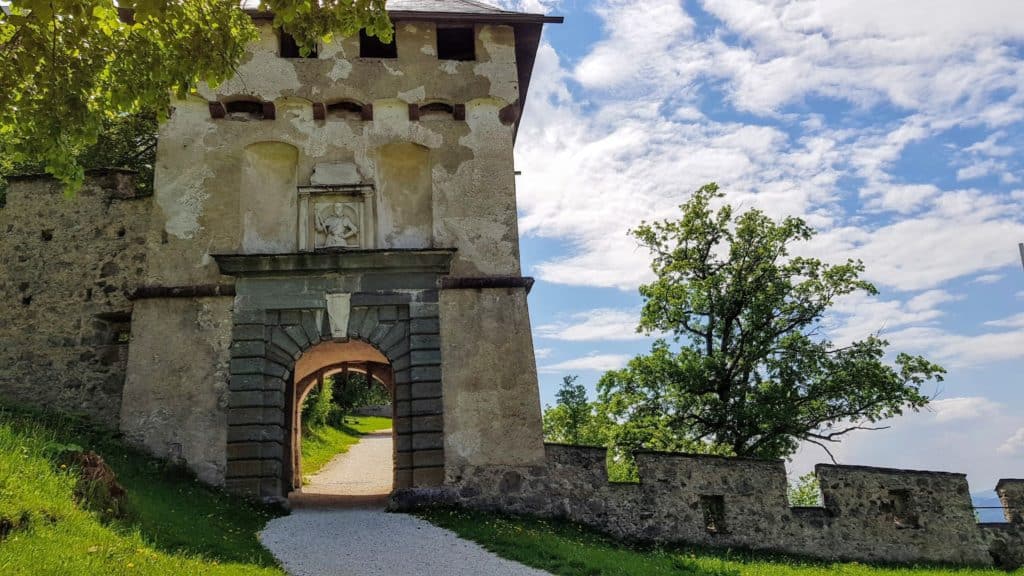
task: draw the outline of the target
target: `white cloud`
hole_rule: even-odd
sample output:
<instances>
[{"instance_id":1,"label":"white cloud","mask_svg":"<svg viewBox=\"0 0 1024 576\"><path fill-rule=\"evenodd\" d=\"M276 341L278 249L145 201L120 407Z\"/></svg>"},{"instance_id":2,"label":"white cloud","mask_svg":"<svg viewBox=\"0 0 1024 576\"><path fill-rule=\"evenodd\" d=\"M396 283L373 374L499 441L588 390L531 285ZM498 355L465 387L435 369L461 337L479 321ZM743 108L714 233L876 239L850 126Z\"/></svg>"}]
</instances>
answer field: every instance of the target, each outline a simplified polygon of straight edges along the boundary
<instances>
[{"instance_id":1,"label":"white cloud","mask_svg":"<svg viewBox=\"0 0 1024 576\"><path fill-rule=\"evenodd\" d=\"M985 274L975 278L971 283L982 284L993 284L998 282L1004 278L1004 275L1000 274Z\"/></svg>"},{"instance_id":2,"label":"white cloud","mask_svg":"<svg viewBox=\"0 0 1024 576\"><path fill-rule=\"evenodd\" d=\"M965 151L986 156L995 156L1000 157L1009 156L1014 153L1015 149L1013 146L1001 145L996 142L1006 137L1006 132L999 131L988 136L985 140L977 142L965 148Z\"/></svg>"},{"instance_id":3,"label":"white cloud","mask_svg":"<svg viewBox=\"0 0 1024 576\"><path fill-rule=\"evenodd\" d=\"M639 320L639 312L634 310L599 308L571 315L572 322L561 322L537 326L535 331L539 336L558 340L573 341L585 341L608 340L612 341L644 339L646 336L636 331Z\"/></svg>"},{"instance_id":4,"label":"white cloud","mask_svg":"<svg viewBox=\"0 0 1024 576\"><path fill-rule=\"evenodd\" d=\"M1002 319L989 321L985 322L984 325L988 326L1004 328L1024 328L1024 313L1019 313Z\"/></svg>"},{"instance_id":5,"label":"white cloud","mask_svg":"<svg viewBox=\"0 0 1024 576\"><path fill-rule=\"evenodd\" d=\"M997 449L998 453L1012 456L1019 455L1024 455L1024 427L1021 427L1010 437Z\"/></svg>"},{"instance_id":6,"label":"white cloud","mask_svg":"<svg viewBox=\"0 0 1024 576\"><path fill-rule=\"evenodd\" d=\"M545 359L551 356L554 350L550 348L535 348L534 352L535 354L535 359Z\"/></svg>"},{"instance_id":7,"label":"white cloud","mask_svg":"<svg viewBox=\"0 0 1024 576\"><path fill-rule=\"evenodd\" d=\"M935 400L929 403L929 409L934 412L936 421L942 423L957 420L963 420L980 418L990 416L996 413L1001 409L1001 405L983 397L956 397L952 398Z\"/></svg>"},{"instance_id":8,"label":"white cloud","mask_svg":"<svg viewBox=\"0 0 1024 576\"><path fill-rule=\"evenodd\" d=\"M942 364L947 368L973 366L1024 358L1024 329L966 335L952 332L936 327L912 327L885 334L886 339L892 343L893 349L925 353L929 358Z\"/></svg>"},{"instance_id":9,"label":"white cloud","mask_svg":"<svg viewBox=\"0 0 1024 576\"><path fill-rule=\"evenodd\" d=\"M593 354L586 356L573 359L550 365L544 366L539 368L540 371L546 373L555 373L577 371L595 371L602 372L622 368L632 357L628 355L618 354Z\"/></svg>"},{"instance_id":10,"label":"white cloud","mask_svg":"<svg viewBox=\"0 0 1024 576\"><path fill-rule=\"evenodd\" d=\"M1006 164L989 159L980 162L976 162L957 171L956 176L958 181L968 180L983 177L998 171L1005 170Z\"/></svg>"}]
</instances>

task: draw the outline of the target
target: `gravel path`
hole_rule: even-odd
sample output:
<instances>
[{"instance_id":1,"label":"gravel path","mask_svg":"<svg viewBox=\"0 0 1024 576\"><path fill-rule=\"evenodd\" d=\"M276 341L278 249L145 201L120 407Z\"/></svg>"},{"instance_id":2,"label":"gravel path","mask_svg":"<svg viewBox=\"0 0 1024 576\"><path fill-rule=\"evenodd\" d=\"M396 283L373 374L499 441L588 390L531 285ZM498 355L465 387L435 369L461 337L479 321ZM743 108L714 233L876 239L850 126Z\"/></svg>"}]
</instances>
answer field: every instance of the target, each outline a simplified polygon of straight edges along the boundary
<instances>
[{"instance_id":1,"label":"gravel path","mask_svg":"<svg viewBox=\"0 0 1024 576\"><path fill-rule=\"evenodd\" d=\"M293 576L402 576L407 575L446 576L551 576L546 573L498 557L474 543L458 538L455 534L409 515L388 513L378 510L296 510L291 515L272 520L260 534L260 540L281 563L285 570Z\"/></svg>"},{"instance_id":2,"label":"gravel path","mask_svg":"<svg viewBox=\"0 0 1024 576\"><path fill-rule=\"evenodd\" d=\"M367 434L363 437L345 453L337 455L317 473L309 477L307 484L302 487L302 494L345 495L387 495L392 491L393 475L392 431L388 429Z\"/></svg>"},{"instance_id":3,"label":"gravel path","mask_svg":"<svg viewBox=\"0 0 1024 576\"><path fill-rule=\"evenodd\" d=\"M290 515L272 520L260 534L260 540L291 576L478 576L543 576L547 574L498 557L473 543L459 538L454 533L409 515L384 513L383 504L392 487L392 436L389 430L366 435L346 453L336 456L298 492L291 496L293 511Z\"/></svg>"}]
</instances>

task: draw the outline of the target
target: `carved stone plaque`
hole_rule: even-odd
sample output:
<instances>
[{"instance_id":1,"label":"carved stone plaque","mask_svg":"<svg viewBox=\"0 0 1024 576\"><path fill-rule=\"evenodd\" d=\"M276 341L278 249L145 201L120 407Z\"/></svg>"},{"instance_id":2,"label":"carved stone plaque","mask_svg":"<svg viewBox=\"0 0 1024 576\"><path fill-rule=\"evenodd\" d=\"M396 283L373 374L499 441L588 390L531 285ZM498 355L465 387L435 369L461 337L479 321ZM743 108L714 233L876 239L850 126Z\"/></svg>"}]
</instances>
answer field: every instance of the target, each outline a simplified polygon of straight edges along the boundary
<instances>
[{"instance_id":1,"label":"carved stone plaque","mask_svg":"<svg viewBox=\"0 0 1024 576\"><path fill-rule=\"evenodd\" d=\"M369 185L359 184L355 185L313 186L299 188L299 251L370 249L374 247L375 232L373 208L373 188Z\"/></svg>"}]
</instances>

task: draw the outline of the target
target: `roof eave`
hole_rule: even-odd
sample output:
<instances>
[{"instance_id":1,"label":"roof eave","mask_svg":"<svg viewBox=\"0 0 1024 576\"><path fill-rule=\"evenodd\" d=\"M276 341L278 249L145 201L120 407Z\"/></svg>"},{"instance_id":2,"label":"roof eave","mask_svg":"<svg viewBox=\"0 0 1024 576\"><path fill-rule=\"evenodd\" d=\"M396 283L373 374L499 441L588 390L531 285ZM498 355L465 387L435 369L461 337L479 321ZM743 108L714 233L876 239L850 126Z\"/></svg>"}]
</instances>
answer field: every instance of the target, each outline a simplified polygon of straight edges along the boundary
<instances>
[{"instance_id":1,"label":"roof eave","mask_svg":"<svg viewBox=\"0 0 1024 576\"><path fill-rule=\"evenodd\" d=\"M394 21L430 21L508 24L527 24L564 23L564 18L560 16L549 16L541 14L519 13L460 13L417 11L389 11L388 15ZM259 20L273 20L274 12L252 9L244 10L251 18Z\"/></svg>"}]
</instances>

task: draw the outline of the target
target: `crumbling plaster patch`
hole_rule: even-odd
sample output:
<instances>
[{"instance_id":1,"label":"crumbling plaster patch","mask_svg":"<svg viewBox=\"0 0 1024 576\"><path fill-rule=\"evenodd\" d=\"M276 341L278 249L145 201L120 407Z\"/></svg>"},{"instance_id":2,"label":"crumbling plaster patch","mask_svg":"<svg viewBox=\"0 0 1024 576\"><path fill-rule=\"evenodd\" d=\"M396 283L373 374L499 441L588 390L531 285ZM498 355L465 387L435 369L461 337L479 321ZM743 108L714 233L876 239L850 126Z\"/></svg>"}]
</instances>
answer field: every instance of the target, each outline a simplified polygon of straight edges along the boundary
<instances>
[{"instance_id":1,"label":"crumbling plaster patch","mask_svg":"<svg viewBox=\"0 0 1024 576\"><path fill-rule=\"evenodd\" d=\"M277 34L271 26L259 26L259 41L248 48L247 53L235 76L219 86L213 87L201 82L197 89L200 94L208 100L239 95L257 95L264 100L274 100L290 91L298 91L302 86L294 60L279 57L277 53Z\"/></svg>"},{"instance_id":2,"label":"crumbling plaster patch","mask_svg":"<svg viewBox=\"0 0 1024 576\"><path fill-rule=\"evenodd\" d=\"M399 99L409 103L416 103L423 102L426 98L426 91L424 86L419 86L419 87L406 91L397 93Z\"/></svg>"},{"instance_id":3,"label":"crumbling plaster patch","mask_svg":"<svg viewBox=\"0 0 1024 576\"><path fill-rule=\"evenodd\" d=\"M480 28L479 35L479 45L487 52L487 57L474 66L474 73L489 79L491 84L489 94L494 97L499 98L509 103L517 101L519 96L519 88L517 76L514 72L516 68L515 49L512 29L504 26L485 26Z\"/></svg>"}]
</instances>

